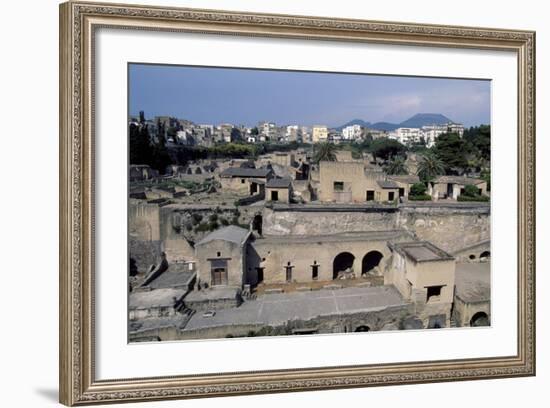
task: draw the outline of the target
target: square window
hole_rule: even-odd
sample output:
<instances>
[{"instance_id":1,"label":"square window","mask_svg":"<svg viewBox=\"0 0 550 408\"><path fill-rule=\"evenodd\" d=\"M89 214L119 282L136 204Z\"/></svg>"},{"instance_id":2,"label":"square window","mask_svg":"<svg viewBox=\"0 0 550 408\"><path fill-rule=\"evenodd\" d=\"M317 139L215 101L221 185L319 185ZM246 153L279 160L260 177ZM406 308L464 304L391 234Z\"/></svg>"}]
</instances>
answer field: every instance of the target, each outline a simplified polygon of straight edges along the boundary
<instances>
[{"instance_id":1,"label":"square window","mask_svg":"<svg viewBox=\"0 0 550 408\"><path fill-rule=\"evenodd\" d=\"M427 302L431 302L438 301L441 295L441 291L443 286L429 286L431 287L427 287Z\"/></svg>"}]
</instances>

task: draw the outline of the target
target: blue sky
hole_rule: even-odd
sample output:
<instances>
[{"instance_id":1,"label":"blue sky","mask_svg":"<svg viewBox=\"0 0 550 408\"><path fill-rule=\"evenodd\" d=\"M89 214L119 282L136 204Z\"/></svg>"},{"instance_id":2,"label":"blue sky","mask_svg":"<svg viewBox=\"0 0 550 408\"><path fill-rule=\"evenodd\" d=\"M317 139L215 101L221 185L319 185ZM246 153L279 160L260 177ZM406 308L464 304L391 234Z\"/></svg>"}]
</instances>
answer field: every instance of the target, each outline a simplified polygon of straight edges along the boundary
<instances>
[{"instance_id":1,"label":"blue sky","mask_svg":"<svg viewBox=\"0 0 550 408\"><path fill-rule=\"evenodd\" d=\"M395 123L402 122L417 113L440 113L467 126L490 123L490 80L473 80L371 75L221 68L131 64L129 68L129 113L136 114L142 109L148 119L158 115L167 115L191 120L196 123L229 123L253 126L264 120L275 122L279 125L288 124L339 126L353 119L361 119L372 122L385 121Z\"/></svg>"}]
</instances>

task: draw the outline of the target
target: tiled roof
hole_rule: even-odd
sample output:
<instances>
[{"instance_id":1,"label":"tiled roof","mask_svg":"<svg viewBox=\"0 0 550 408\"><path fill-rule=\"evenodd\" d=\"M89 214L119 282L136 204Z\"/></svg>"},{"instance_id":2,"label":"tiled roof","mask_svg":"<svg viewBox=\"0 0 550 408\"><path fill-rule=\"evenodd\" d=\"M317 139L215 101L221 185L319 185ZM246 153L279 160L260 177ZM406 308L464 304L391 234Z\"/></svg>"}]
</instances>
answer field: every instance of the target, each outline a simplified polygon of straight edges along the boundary
<instances>
[{"instance_id":1,"label":"tiled roof","mask_svg":"<svg viewBox=\"0 0 550 408\"><path fill-rule=\"evenodd\" d=\"M390 180L377 180L378 185L383 189L394 189L398 188L398 185L394 182Z\"/></svg>"},{"instance_id":2,"label":"tiled roof","mask_svg":"<svg viewBox=\"0 0 550 408\"><path fill-rule=\"evenodd\" d=\"M219 229L209 234L195 245L200 245L205 244L214 240L220 240L232 242L238 244L242 244L245 240L249 234L249 231L237 226L232 225Z\"/></svg>"},{"instance_id":3,"label":"tiled roof","mask_svg":"<svg viewBox=\"0 0 550 408\"><path fill-rule=\"evenodd\" d=\"M289 188L291 184L291 180L288 178L274 178L267 181L266 187L271 188Z\"/></svg>"},{"instance_id":4,"label":"tiled roof","mask_svg":"<svg viewBox=\"0 0 550 408\"><path fill-rule=\"evenodd\" d=\"M420 182L419 176L415 175L392 175L387 177L390 178L388 179L395 181L404 183L413 184Z\"/></svg>"},{"instance_id":5,"label":"tiled roof","mask_svg":"<svg viewBox=\"0 0 550 408\"><path fill-rule=\"evenodd\" d=\"M461 176L441 176L435 179L435 183L448 183L464 185L475 185L480 184L484 182L484 180L473 178Z\"/></svg>"},{"instance_id":6,"label":"tiled roof","mask_svg":"<svg viewBox=\"0 0 550 408\"><path fill-rule=\"evenodd\" d=\"M254 169L250 168L230 167L221 172L220 177L257 177L264 178L268 176L271 170L266 168Z\"/></svg>"}]
</instances>

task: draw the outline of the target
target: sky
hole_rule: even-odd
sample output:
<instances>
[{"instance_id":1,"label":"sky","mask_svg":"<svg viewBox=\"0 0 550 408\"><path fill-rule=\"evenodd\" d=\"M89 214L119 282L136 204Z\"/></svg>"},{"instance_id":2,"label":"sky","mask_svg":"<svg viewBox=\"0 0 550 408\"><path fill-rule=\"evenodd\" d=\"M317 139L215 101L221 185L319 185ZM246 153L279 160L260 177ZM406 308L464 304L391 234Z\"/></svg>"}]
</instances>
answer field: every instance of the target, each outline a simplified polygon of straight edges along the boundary
<instances>
[{"instance_id":1,"label":"sky","mask_svg":"<svg viewBox=\"0 0 550 408\"><path fill-rule=\"evenodd\" d=\"M281 125L298 124L308 126L319 124L336 127L354 119L360 119L373 123L381 121L399 123L418 113L439 113L467 127L490 123L490 81L438 78L287 71L179 66L135 64L129 64L129 114L136 115L143 109L146 118L163 115L190 120L198 124L208 124L231 123L237 125L255 126L261 121L269 121Z\"/></svg>"}]
</instances>

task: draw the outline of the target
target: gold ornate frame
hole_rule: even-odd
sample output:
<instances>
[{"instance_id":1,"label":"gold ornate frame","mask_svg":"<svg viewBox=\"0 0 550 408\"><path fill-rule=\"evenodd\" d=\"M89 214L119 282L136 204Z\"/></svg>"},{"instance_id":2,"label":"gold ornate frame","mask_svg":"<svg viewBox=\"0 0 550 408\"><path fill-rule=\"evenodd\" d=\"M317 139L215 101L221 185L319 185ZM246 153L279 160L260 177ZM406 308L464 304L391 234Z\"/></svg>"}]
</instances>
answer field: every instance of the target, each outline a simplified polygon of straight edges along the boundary
<instances>
[{"instance_id":1,"label":"gold ornate frame","mask_svg":"<svg viewBox=\"0 0 550 408\"><path fill-rule=\"evenodd\" d=\"M325 18L111 4L69 2L60 5L60 401L67 405L183 398L354 387L524 376L535 375L535 32L525 31ZM360 366L323 367L319 368L168 377L96 380L94 366L94 198L93 59L94 33L97 28L106 26L124 29L211 33L231 35L333 40L406 45L418 45L512 51L517 54L518 72L518 289L518 347L516 356Z\"/></svg>"}]
</instances>

